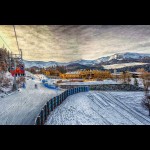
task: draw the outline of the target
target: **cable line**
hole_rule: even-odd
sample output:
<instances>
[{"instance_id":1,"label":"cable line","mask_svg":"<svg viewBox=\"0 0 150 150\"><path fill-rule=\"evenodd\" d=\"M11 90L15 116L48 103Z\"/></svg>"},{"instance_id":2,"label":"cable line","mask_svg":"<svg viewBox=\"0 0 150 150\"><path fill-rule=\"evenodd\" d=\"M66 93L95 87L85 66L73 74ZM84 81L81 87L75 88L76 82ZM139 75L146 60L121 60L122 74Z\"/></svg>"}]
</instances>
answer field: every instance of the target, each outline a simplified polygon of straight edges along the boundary
<instances>
[{"instance_id":1,"label":"cable line","mask_svg":"<svg viewBox=\"0 0 150 150\"><path fill-rule=\"evenodd\" d=\"M11 50L5 41L0 34L0 37L2 40L6 45L9 49L11 52Z\"/></svg>"},{"instance_id":2,"label":"cable line","mask_svg":"<svg viewBox=\"0 0 150 150\"><path fill-rule=\"evenodd\" d=\"M15 35L17 46L19 53L22 53L20 51L18 42L17 37L16 30L15 29L15 25L13 25L14 30L15 34Z\"/></svg>"}]
</instances>

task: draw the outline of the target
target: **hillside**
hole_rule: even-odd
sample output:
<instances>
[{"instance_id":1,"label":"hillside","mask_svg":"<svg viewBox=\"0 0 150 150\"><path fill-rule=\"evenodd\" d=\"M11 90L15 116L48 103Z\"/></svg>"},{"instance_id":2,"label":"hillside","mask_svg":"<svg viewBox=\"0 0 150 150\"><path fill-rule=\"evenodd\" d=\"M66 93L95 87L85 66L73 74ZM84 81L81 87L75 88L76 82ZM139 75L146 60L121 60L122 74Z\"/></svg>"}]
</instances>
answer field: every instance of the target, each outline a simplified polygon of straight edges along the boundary
<instances>
[{"instance_id":1,"label":"hillside","mask_svg":"<svg viewBox=\"0 0 150 150\"><path fill-rule=\"evenodd\" d=\"M66 62L62 63L54 61L45 62L41 61L28 61L24 60L24 62L27 68L29 68L33 66L36 66L41 68L46 67L55 66L59 65L57 66L63 66L61 65L67 66L73 64L78 64L87 66L92 67L96 67L100 65L106 65L115 64L126 63L137 62L146 63L150 63L150 54L136 53L117 53L119 54L110 55L112 56L102 57L95 60L83 60L83 59L75 61L70 62Z\"/></svg>"}]
</instances>

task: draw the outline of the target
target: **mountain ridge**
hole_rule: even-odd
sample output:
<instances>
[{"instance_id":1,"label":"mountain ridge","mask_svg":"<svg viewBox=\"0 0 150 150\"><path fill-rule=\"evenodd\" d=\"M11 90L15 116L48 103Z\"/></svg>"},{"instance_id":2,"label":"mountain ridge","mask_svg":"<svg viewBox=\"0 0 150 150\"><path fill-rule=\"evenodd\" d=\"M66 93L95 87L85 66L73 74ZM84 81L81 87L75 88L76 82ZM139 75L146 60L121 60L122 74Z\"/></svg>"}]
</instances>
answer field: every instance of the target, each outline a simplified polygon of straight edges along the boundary
<instances>
[{"instance_id":1,"label":"mountain ridge","mask_svg":"<svg viewBox=\"0 0 150 150\"><path fill-rule=\"evenodd\" d=\"M86 60L82 59L74 61L61 63L62 62L50 61L46 62L42 61L30 61L24 60L25 66L28 68L35 66L42 68L44 67L57 66L57 65L60 66L67 66L71 64L78 64L88 66L92 66L101 65L99 64L104 65L106 65L120 63L128 62L126 63L135 62L139 62L143 61L142 62L146 60L150 63L150 54L140 53L127 52L123 53L117 53L109 56L103 57L97 58L99 59L91 60Z\"/></svg>"}]
</instances>

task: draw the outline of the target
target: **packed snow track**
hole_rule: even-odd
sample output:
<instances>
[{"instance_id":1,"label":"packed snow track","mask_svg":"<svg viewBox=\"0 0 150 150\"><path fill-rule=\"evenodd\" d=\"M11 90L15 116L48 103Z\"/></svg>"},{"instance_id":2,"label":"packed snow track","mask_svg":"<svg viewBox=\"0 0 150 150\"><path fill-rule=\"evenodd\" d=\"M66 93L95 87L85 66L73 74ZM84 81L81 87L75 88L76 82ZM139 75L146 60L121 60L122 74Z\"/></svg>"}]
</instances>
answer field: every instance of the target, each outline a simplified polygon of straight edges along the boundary
<instances>
[{"instance_id":1,"label":"packed snow track","mask_svg":"<svg viewBox=\"0 0 150 150\"><path fill-rule=\"evenodd\" d=\"M147 111L147 115L141 112L136 109L129 103L125 103L125 95L132 96L130 100L132 104L132 102L135 96L136 92L113 92L92 91L84 93L79 93L68 97L62 104L53 111L49 117L47 123L46 121L46 125L150 125L150 119ZM140 101L143 95L143 92L137 92L137 96L140 96L139 101ZM124 97L124 100L122 97L122 99L118 96L120 96ZM139 106L140 108L140 102L139 104L138 102Z\"/></svg>"},{"instance_id":2,"label":"packed snow track","mask_svg":"<svg viewBox=\"0 0 150 150\"><path fill-rule=\"evenodd\" d=\"M0 98L0 125L34 125L34 123L35 119L40 112L45 103L53 97L62 92L61 90L57 91L55 90L51 90L44 87L39 79L40 78L33 77L36 79L32 80L31 76L33 75L29 73L27 73L28 76L26 82L26 89L21 89L21 91L14 92L14 93L8 96L3 97L5 98ZM34 87L35 83L38 85L38 89L34 89L36 88Z\"/></svg>"}]
</instances>

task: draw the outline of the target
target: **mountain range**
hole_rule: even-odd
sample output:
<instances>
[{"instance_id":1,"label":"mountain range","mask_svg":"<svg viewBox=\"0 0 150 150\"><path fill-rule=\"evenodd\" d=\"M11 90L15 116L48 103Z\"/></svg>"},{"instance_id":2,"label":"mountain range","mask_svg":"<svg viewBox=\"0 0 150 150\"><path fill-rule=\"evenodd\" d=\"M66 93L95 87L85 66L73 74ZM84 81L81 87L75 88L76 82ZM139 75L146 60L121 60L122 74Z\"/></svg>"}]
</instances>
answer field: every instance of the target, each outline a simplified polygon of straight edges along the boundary
<instances>
[{"instance_id":1,"label":"mountain range","mask_svg":"<svg viewBox=\"0 0 150 150\"><path fill-rule=\"evenodd\" d=\"M80 66L95 67L103 65L108 65L117 64L126 63L137 62L146 63L150 63L150 54L138 53L132 53L129 52L125 53L118 53L110 56L104 57L99 58L94 60L83 60L83 59L66 63L64 63L53 61L46 62L40 61L30 61L24 60L24 61L26 68L29 68L35 66L41 68L45 67L44 68L52 66L70 66Z\"/></svg>"}]
</instances>

